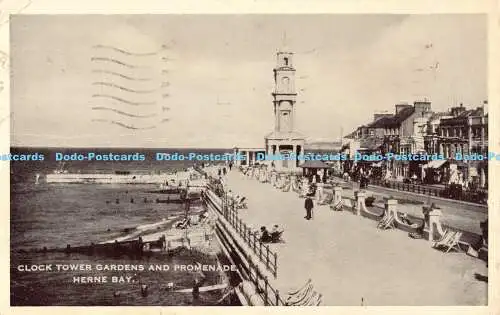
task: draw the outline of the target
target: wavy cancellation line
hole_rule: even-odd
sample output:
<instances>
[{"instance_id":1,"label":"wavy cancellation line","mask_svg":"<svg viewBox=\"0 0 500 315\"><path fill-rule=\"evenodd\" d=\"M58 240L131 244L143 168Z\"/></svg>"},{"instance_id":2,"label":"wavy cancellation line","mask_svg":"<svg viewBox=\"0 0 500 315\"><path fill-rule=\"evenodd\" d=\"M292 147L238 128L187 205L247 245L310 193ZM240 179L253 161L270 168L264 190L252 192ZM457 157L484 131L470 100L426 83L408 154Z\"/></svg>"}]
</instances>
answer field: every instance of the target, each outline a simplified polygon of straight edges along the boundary
<instances>
[{"instance_id":1,"label":"wavy cancellation line","mask_svg":"<svg viewBox=\"0 0 500 315\"><path fill-rule=\"evenodd\" d=\"M147 106L156 105L156 102L135 102L131 101L118 97L108 94L93 94L92 97L95 98L104 98L111 99L117 101L133 106L143 106L143 105Z\"/></svg>"},{"instance_id":2,"label":"wavy cancellation line","mask_svg":"<svg viewBox=\"0 0 500 315\"><path fill-rule=\"evenodd\" d=\"M92 85L100 85L114 88L122 90L128 92L141 94L152 93L158 90L160 88L149 90L135 90L124 87L123 86L112 83L99 81L97 82L93 82Z\"/></svg>"},{"instance_id":3,"label":"wavy cancellation line","mask_svg":"<svg viewBox=\"0 0 500 315\"><path fill-rule=\"evenodd\" d=\"M157 114L141 115L137 115L126 112L109 107L103 106L96 106L92 107L92 110L99 110L108 111L112 111L121 115L137 118L149 118L157 116Z\"/></svg>"},{"instance_id":4,"label":"wavy cancellation line","mask_svg":"<svg viewBox=\"0 0 500 315\"><path fill-rule=\"evenodd\" d=\"M147 66L142 66L134 65L127 63L121 61L113 58L105 57L92 57L91 60L92 61L108 62L117 64L131 69L146 68L151 68Z\"/></svg>"},{"instance_id":5,"label":"wavy cancellation line","mask_svg":"<svg viewBox=\"0 0 500 315\"><path fill-rule=\"evenodd\" d=\"M140 127L136 127L132 125L125 124L117 121L112 120L100 119L94 119L91 121L96 122L98 122L112 124L128 129L135 130L143 130L152 129L156 128L156 126Z\"/></svg>"},{"instance_id":6,"label":"wavy cancellation line","mask_svg":"<svg viewBox=\"0 0 500 315\"><path fill-rule=\"evenodd\" d=\"M168 48L164 45L162 45L162 48L158 51L154 52L142 53L136 53L132 52L122 49L113 46L107 45L94 45L93 48L100 49L106 49L111 50L122 53L123 54L131 56L152 56L157 54L161 51L166 49Z\"/></svg>"},{"instance_id":7,"label":"wavy cancellation line","mask_svg":"<svg viewBox=\"0 0 500 315\"><path fill-rule=\"evenodd\" d=\"M104 70L96 69L98 70L92 70L93 73L99 73L110 74L116 76L132 81L150 81L153 79L149 78L137 78L125 75L114 71Z\"/></svg>"}]
</instances>

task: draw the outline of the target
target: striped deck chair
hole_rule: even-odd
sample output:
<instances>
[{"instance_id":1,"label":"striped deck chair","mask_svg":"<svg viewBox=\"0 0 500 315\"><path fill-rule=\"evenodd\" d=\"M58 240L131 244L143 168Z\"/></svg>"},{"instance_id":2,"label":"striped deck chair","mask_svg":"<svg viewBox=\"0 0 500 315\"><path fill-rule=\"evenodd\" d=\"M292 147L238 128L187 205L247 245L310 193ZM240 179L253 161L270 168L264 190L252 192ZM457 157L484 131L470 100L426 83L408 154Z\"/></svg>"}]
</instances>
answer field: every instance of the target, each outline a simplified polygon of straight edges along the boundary
<instances>
[{"instance_id":1,"label":"striped deck chair","mask_svg":"<svg viewBox=\"0 0 500 315\"><path fill-rule=\"evenodd\" d=\"M297 294L302 291L308 287L308 285L310 285L312 281L312 279L308 279L308 281L304 284L305 285L296 290L291 290L287 292L289 296L290 295L294 295Z\"/></svg>"},{"instance_id":2,"label":"striped deck chair","mask_svg":"<svg viewBox=\"0 0 500 315\"><path fill-rule=\"evenodd\" d=\"M335 211L342 211L342 206L343 208L344 203L342 199L338 200L334 205L334 203L330 204L330 208Z\"/></svg>"},{"instance_id":3,"label":"striped deck chair","mask_svg":"<svg viewBox=\"0 0 500 315\"><path fill-rule=\"evenodd\" d=\"M462 232L455 232L454 236L452 238L451 237L447 245L447 248L445 252L447 253L452 249L458 252L463 252L463 251L460 247L459 241L463 234Z\"/></svg>"},{"instance_id":4,"label":"striped deck chair","mask_svg":"<svg viewBox=\"0 0 500 315\"><path fill-rule=\"evenodd\" d=\"M311 304L309 303L314 303L316 302L318 297L319 297L319 293L315 291L314 290L313 294L308 297L308 298L298 305L296 306L307 306Z\"/></svg>"},{"instance_id":5,"label":"striped deck chair","mask_svg":"<svg viewBox=\"0 0 500 315\"><path fill-rule=\"evenodd\" d=\"M314 299L307 304L309 306L319 306L321 304L322 300L322 294L318 294L315 299Z\"/></svg>"},{"instance_id":6,"label":"striped deck chair","mask_svg":"<svg viewBox=\"0 0 500 315\"><path fill-rule=\"evenodd\" d=\"M296 305L297 305L308 299L313 292L313 285L311 281L309 280L306 284L306 285L292 293L290 293L285 302L285 304L289 306Z\"/></svg>"},{"instance_id":7,"label":"striped deck chair","mask_svg":"<svg viewBox=\"0 0 500 315\"><path fill-rule=\"evenodd\" d=\"M388 216L387 213L385 213L381 220L378 222L377 227L378 228L379 228L387 222L389 218L389 214Z\"/></svg>"},{"instance_id":8,"label":"striped deck chair","mask_svg":"<svg viewBox=\"0 0 500 315\"><path fill-rule=\"evenodd\" d=\"M462 232L457 232L454 237L450 240L449 246L446 252L448 252L453 249L457 251L457 252L461 252L463 251L461 247L460 246L460 240L463 234Z\"/></svg>"},{"instance_id":9,"label":"striped deck chair","mask_svg":"<svg viewBox=\"0 0 500 315\"><path fill-rule=\"evenodd\" d=\"M384 218L381 220L377 226L380 229L385 230L395 228L395 217L389 214Z\"/></svg>"},{"instance_id":10,"label":"striped deck chair","mask_svg":"<svg viewBox=\"0 0 500 315\"><path fill-rule=\"evenodd\" d=\"M456 232L450 230L446 230L444 234L440 237L442 238L434 242L433 243L432 247L435 248L439 248L446 245L455 234ZM428 236L431 237L433 236Z\"/></svg>"},{"instance_id":11,"label":"striped deck chair","mask_svg":"<svg viewBox=\"0 0 500 315\"><path fill-rule=\"evenodd\" d=\"M395 224L396 220L395 222L395 217L391 215L389 219L385 224L386 225L384 225L380 228L384 230L389 229L394 229L396 227Z\"/></svg>"}]
</instances>

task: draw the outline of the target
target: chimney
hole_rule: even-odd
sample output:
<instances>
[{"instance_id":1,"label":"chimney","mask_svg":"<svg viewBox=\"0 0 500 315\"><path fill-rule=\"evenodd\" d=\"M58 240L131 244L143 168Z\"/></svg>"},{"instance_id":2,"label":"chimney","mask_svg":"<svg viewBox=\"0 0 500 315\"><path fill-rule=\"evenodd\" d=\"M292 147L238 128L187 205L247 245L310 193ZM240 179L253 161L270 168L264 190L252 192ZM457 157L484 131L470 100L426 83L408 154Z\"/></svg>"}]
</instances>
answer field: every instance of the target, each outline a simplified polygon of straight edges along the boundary
<instances>
[{"instance_id":1,"label":"chimney","mask_svg":"<svg viewBox=\"0 0 500 315\"><path fill-rule=\"evenodd\" d=\"M374 122L380 119L381 118L385 117L392 116L392 114L384 113L374 113L373 119L373 123Z\"/></svg>"},{"instance_id":2,"label":"chimney","mask_svg":"<svg viewBox=\"0 0 500 315\"><path fill-rule=\"evenodd\" d=\"M411 107L411 105L409 105L406 103L400 103L395 105L395 114L397 114L402 110L405 108Z\"/></svg>"},{"instance_id":3,"label":"chimney","mask_svg":"<svg viewBox=\"0 0 500 315\"><path fill-rule=\"evenodd\" d=\"M416 113L420 114L420 116L424 116L424 113L430 112L431 108L431 104L430 101L415 101L414 104L414 109Z\"/></svg>"},{"instance_id":4,"label":"chimney","mask_svg":"<svg viewBox=\"0 0 500 315\"><path fill-rule=\"evenodd\" d=\"M460 106L456 107L452 107L451 109L451 113L454 117L458 116L466 110L466 109L463 105L463 103L460 103Z\"/></svg>"}]
</instances>

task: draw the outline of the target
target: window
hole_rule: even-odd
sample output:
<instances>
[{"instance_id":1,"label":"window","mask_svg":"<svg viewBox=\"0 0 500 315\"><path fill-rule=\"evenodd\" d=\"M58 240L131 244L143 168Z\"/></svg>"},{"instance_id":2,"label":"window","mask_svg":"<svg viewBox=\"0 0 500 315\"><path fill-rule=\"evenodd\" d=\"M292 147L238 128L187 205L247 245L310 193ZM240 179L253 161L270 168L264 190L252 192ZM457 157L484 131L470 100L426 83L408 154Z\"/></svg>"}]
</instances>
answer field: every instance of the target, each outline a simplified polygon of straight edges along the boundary
<instances>
[{"instance_id":1,"label":"window","mask_svg":"<svg viewBox=\"0 0 500 315\"><path fill-rule=\"evenodd\" d=\"M289 66L288 65L289 60L287 56L286 58L285 56L284 61L285 66Z\"/></svg>"}]
</instances>

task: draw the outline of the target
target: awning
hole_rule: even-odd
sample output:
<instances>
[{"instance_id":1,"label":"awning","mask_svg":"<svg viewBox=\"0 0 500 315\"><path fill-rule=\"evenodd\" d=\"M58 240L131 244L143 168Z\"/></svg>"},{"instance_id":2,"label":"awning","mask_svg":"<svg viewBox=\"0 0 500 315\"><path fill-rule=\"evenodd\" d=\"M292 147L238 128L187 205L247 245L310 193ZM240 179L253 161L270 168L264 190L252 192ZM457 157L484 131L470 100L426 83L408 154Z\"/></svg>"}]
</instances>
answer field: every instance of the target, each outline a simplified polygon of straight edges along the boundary
<instances>
[{"instance_id":1,"label":"awning","mask_svg":"<svg viewBox=\"0 0 500 315\"><path fill-rule=\"evenodd\" d=\"M320 160L309 160L298 166L302 168L323 169L326 168L330 168L330 166Z\"/></svg>"},{"instance_id":2,"label":"awning","mask_svg":"<svg viewBox=\"0 0 500 315\"><path fill-rule=\"evenodd\" d=\"M426 164L425 167L430 168L438 168L443 166L447 161L448 160L433 160Z\"/></svg>"}]
</instances>

